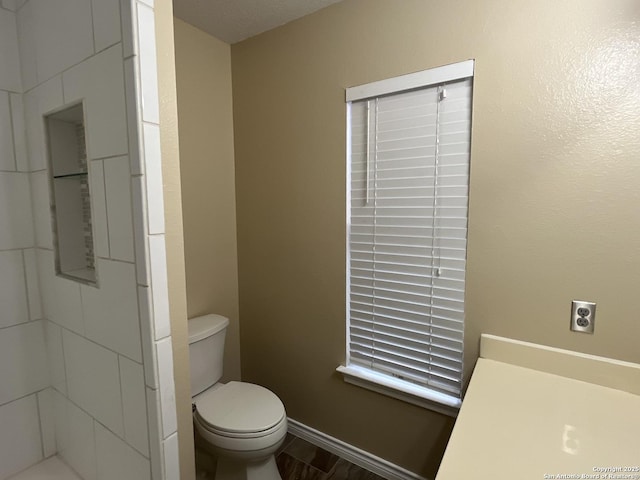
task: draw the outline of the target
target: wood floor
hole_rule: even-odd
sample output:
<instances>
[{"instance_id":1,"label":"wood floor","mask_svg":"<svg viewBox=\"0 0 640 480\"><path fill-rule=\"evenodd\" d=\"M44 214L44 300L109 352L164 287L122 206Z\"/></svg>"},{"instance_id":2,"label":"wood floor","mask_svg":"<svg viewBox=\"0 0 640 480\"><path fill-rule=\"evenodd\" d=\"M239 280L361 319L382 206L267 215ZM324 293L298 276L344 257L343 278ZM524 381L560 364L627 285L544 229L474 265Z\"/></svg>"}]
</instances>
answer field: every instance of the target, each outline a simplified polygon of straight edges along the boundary
<instances>
[{"instance_id":1,"label":"wood floor","mask_svg":"<svg viewBox=\"0 0 640 480\"><path fill-rule=\"evenodd\" d=\"M293 435L287 434L285 441L276 457L276 462L283 480L384 480L383 478L370 472Z\"/></svg>"},{"instance_id":2,"label":"wood floor","mask_svg":"<svg viewBox=\"0 0 640 480\"><path fill-rule=\"evenodd\" d=\"M304 440L288 433L283 444L276 454L276 461L282 480L385 480L381 477L374 474ZM197 480L214 479L215 459L205 457L203 453L196 449Z\"/></svg>"}]
</instances>

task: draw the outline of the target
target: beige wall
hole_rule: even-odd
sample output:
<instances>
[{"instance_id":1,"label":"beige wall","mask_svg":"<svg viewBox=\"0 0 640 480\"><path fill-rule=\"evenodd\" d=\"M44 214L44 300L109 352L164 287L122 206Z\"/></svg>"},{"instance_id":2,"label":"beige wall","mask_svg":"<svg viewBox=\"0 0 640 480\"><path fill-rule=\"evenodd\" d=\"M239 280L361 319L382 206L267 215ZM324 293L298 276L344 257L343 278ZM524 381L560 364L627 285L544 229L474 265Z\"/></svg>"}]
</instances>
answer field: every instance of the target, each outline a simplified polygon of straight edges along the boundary
<instances>
[{"instance_id":1,"label":"beige wall","mask_svg":"<svg viewBox=\"0 0 640 480\"><path fill-rule=\"evenodd\" d=\"M168 283L170 310L177 412L180 467L180 480L195 480L195 469L190 387L189 360L187 337L184 250L180 174L180 158L176 93L176 75L175 68L172 0L156 0L155 6L156 37L160 110L160 124L164 193L165 221L165 234L167 254Z\"/></svg>"},{"instance_id":2,"label":"beige wall","mask_svg":"<svg viewBox=\"0 0 640 480\"><path fill-rule=\"evenodd\" d=\"M419 473L433 477L452 426L451 419L346 384L333 370L345 356L345 87L467 59L476 58L467 288L466 368L473 367L480 331L638 362L640 325L634 303L640 278L640 4L635 0L498 1L494 0L347 0L303 19L232 46L243 379L268 385L282 398L291 417ZM596 335L572 334L568 331L570 301L576 298L599 302Z\"/></svg>"},{"instance_id":3,"label":"beige wall","mask_svg":"<svg viewBox=\"0 0 640 480\"><path fill-rule=\"evenodd\" d=\"M180 150L188 314L189 318L208 313L217 313L230 318L225 347L224 381L240 379L240 354L236 220L232 100L231 77L231 50L229 45L176 18L175 20L176 61Z\"/></svg>"}]
</instances>

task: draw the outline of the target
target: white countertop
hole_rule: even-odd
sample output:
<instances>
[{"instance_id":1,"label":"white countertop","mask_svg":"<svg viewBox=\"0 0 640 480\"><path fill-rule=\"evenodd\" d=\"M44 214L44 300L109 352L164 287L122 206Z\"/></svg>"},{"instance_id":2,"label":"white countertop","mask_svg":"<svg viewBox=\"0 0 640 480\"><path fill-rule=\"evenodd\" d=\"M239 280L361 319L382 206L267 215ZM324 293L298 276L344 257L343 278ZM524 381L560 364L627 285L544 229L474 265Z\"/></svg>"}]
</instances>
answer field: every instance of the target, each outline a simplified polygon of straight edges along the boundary
<instances>
[{"instance_id":1,"label":"white countertop","mask_svg":"<svg viewBox=\"0 0 640 480\"><path fill-rule=\"evenodd\" d=\"M605 368L623 368L614 377L614 383L626 382L634 393L487 358L479 358L437 476L435 480L490 479L557 479L561 478L640 479L640 401L636 383L640 366L616 361ZM589 368L596 362L609 360L577 354L585 359L584 367ZM576 357L570 352L541 347L555 355ZM505 340L513 348L513 341L492 336L492 341ZM530 349L532 345L516 341ZM600 383L608 382L603 376Z\"/></svg>"}]
</instances>

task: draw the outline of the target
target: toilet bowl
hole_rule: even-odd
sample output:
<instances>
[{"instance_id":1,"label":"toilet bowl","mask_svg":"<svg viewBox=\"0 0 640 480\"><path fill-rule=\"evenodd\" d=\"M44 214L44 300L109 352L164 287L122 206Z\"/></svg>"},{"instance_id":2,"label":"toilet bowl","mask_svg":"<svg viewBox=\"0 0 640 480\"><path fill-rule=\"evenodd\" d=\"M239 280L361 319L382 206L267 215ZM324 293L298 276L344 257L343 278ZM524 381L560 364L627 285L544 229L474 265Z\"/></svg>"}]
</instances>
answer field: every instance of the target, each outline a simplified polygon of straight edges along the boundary
<instances>
[{"instance_id":1,"label":"toilet bowl","mask_svg":"<svg viewBox=\"0 0 640 480\"><path fill-rule=\"evenodd\" d=\"M197 445L217 457L216 480L281 480L275 461L274 454L284 441L287 430L287 420L284 406L279 398L271 391L261 386L249 383L232 381L226 384L219 383L222 373L222 359L224 340L228 319L218 315L207 315L189 320L189 343L192 381L193 421L198 437Z\"/></svg>"}]
</instances>

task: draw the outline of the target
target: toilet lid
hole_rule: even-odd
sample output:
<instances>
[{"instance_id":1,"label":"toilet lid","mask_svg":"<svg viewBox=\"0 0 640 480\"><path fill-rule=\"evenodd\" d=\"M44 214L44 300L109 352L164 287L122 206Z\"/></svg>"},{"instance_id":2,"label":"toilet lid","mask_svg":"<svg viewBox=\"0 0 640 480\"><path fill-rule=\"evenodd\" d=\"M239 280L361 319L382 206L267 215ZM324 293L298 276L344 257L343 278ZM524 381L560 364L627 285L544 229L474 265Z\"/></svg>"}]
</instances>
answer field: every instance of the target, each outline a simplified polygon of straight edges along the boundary
<instances>
[{"instance_id":1,"label":"toilet lid","mask_svg":"<svg viewBox=\"0 0 640 480\"><path fill-rule=\"evenodd\" d=\"M199 417L210 427L216 430L233 433L246 433L259 432L270 429L280 423L285 415L284 406L279 398L271 391L258 385L241 382L230 382L216 389L209 389L195 398L196 409Z\"/></svg>"}]
</instances>

